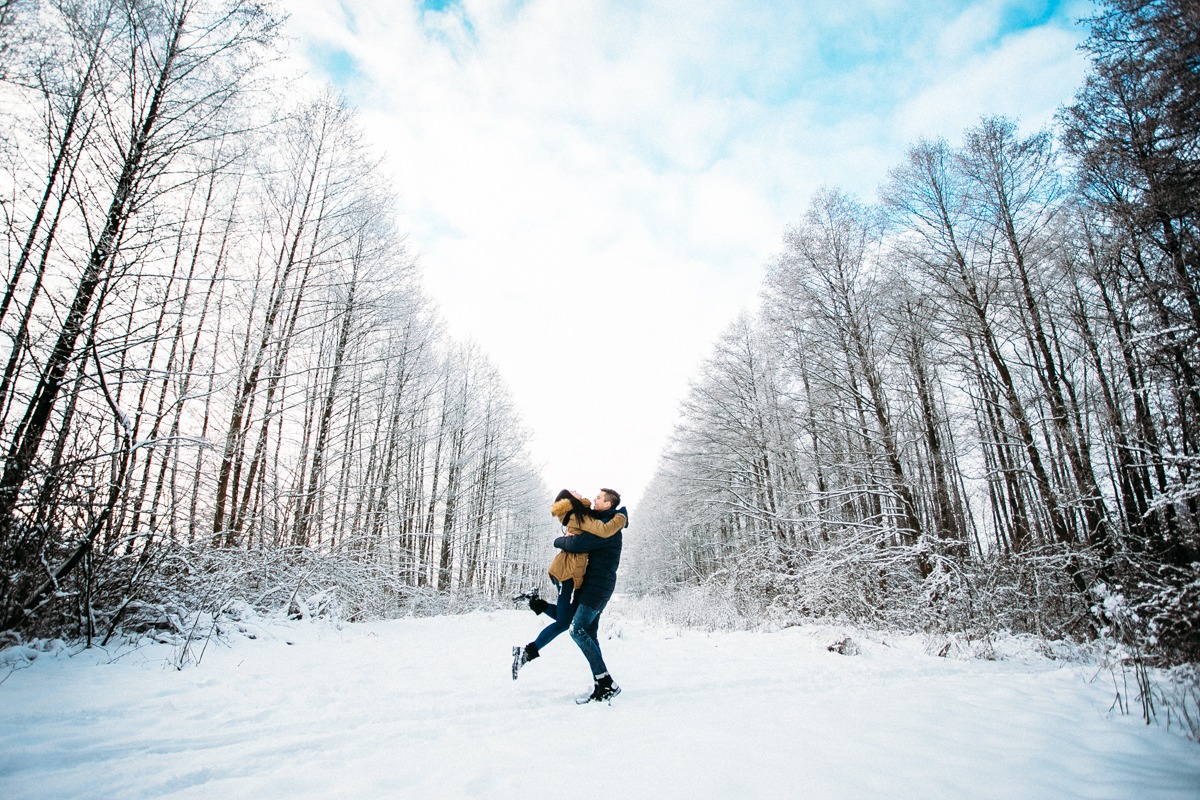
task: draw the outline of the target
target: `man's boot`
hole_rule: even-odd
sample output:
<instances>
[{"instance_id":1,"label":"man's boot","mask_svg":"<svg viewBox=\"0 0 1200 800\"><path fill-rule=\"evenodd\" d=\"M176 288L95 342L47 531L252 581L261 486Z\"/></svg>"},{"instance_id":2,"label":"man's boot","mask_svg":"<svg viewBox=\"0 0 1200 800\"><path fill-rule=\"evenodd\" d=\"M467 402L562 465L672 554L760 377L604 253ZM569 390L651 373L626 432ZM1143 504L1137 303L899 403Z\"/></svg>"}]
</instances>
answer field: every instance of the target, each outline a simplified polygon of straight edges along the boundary
<instances>
[{"instance_id":1,"label":"man's boot","mask_svg":"<svg viewBox=\"0 0 1200 800\"><path fill-rule=\"evenodd\" d=\"M581 697L575 701L579 704L583 704L591 702L609 702L621 692L620 687L616 684L608 673L603 674L605 675L596 678L593 692L589 695Z\"/></svg>"}]
</instances>

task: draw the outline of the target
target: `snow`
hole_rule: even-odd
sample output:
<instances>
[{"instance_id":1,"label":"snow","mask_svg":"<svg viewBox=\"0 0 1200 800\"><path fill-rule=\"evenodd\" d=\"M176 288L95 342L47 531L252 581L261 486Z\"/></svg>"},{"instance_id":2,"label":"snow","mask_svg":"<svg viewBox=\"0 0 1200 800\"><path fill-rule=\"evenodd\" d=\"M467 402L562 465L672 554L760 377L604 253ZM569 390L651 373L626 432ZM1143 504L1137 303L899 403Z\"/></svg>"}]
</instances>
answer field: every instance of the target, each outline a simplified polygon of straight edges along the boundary
<instances>
[{"instance_id":1,"label":"snow","mask_svg":"<svg viewBox=\"0 0 1200 800\"><path fill-rule=\"evenodd\" d=\"M815 626L766 631L707 633L650 622L616 605L603 620L605 658L624 692L610 704L574 705L573 696L591 689L585 662L570 638L563 635L511 681L511 646L532 640L541 623L527 611L478 612L462 616L337 625L323 621L250 623L250 634L209 641L202 659L177 670L181 648L164 642L104 650L12 648L0 683L0 798L505 798L561 795L576 798L1200 798L1200 746L1172 732L1113 712L1113 678L1094 664L1047 659L1031 647L1010 646L999 660L936 657L923 636L883 635ZM850 635L860 654L832 654L826 646Z\"/></svg>"}]
</instances>

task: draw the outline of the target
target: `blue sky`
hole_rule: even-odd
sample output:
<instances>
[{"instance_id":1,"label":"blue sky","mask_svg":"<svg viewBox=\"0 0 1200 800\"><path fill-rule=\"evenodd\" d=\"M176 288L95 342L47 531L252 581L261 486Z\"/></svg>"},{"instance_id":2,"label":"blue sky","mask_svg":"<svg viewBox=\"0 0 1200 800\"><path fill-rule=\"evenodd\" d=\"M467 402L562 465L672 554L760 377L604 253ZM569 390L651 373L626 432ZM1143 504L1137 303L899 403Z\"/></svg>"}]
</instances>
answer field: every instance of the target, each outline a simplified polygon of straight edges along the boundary
<instances>
[{"instance_id":1,"label":"blue sky","mask_svg":"<svg viewBox=\"0 0 1200 800\"><path fill-rule=\"evenodd\" d=\"M294 52L312 84L331 82L358 108L364 129L396 178L399 218L453 334L476 339L505 376L535 438L533 453L552 487L612 485L636 500L676 419L677 406L714 340L741 310L755 308L764 264L779 247L785 226L799 218L817 187L834 184L873 201L876 189L918 136L956 139L983 114L1013 115L1027 131L1049 123L1083 78L1088 64L1076 48L1085 33L1074 21L1093 12L1091 2L938 2L915 4L882 0L762 2L751 0L652 0L616 2L557 0L459 0L395 3L378 0L290 0ZM612 381L564 396L560 374L566 364L595 363L601 352L618 360ZM588 299L565 315L563 297Z\"/></svg>"}]
</instances>

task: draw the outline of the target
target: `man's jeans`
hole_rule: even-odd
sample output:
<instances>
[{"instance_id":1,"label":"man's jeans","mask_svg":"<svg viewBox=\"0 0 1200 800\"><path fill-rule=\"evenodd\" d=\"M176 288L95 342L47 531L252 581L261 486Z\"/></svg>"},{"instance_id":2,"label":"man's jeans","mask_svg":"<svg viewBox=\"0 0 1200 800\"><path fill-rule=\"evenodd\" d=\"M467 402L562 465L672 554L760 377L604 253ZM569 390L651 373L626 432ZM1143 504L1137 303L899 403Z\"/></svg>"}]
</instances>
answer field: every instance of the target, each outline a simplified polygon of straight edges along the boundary
<instances>
[{"instance_id":1,"label":"man's jeans","mask_svg":"<svg viewBox=\"0 0 1200 800\"><path fill-rule=\"evenodd\" d=\"M577 608L571 623L571 636L583 653L589 664L595 677L599 677L608 672L601 653L598 641L598 631L599 617L604 607L598 609L581 604Z\"/></svg>"}]
</instances>

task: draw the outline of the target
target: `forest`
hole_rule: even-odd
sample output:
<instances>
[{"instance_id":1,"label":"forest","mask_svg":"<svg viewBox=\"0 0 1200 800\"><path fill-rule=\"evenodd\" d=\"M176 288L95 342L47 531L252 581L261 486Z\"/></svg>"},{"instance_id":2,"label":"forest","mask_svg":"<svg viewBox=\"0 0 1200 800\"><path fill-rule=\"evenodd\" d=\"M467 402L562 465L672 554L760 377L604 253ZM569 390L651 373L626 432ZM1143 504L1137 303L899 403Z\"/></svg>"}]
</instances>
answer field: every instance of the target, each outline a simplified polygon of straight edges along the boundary
<instances>
[{"instance_id":1,"label":"forest","mask_svg":"<svg viewBox=\"0 0 1200 800\"><path fill-rule=\"evenodd\" d=\"M442 612L540 581L553 525L519 411L480 345L448 336L394 216L394 191L347 103L330 91L305 97L283 72L280 11L255 0L0 0L0 206L5 244L0 312L0 631L97 641L222 614L235 605L355 619ZM623 590L731 604L745 620L834 619L889 628L981 635L1000 630L1082 642L1105 636L1144 667L1200 663L1200 8L1182 0L1106 0L1088 22L1089 76L1051 129L1025 132L1017 120L985 116L955 141L918 140L869 202L832 186L816 193L764 271L759 307L730 323L681 402L680 421L639 506L622 573Z\"/></svg>"},{"instance_id":2,"label":"forest","mask_svg":"<svg viewBox=\"0 0 1200 800\"><path fill-rule=\"evenodd\" d=\"M281 71L280 15L253 0L9 0L0 5L0 161L5 248L0 391L0 437L4 450L0 495L0 628L103 642L118 632L180 627L190 612L220 613L234 600L299 615L336 613L349 619L448 608L451 599L493 594L530 583L554 528L539 499L548 496L526 450L528 438L502 379L478 345L447 337L395 220L393 193L346 103L330 92L304 97Z\"/></svg>"},{"instance_id":3,"label":"forest","mask_svg":"<svg viewBox=\"0 0 1200 800\"><path fill-rule=\"evenodd\" d=\"M937 138L913 143L869 203L833 186L818 192L768 265L757 308L730 323L693 382L639 518L649 532L638 540L641 590L673 587L727 600L749 618L841 618L886 628L986 635L1003 630L1082 642L1105 636L1139 664L1173 665L1200 662L1200 239L1200 7L1191 2L1112 0L1089 21L1090 74L1050 130L1023 132L1017 120L985 116L953 143Z\"/></svg>"}]
</instances>

